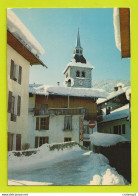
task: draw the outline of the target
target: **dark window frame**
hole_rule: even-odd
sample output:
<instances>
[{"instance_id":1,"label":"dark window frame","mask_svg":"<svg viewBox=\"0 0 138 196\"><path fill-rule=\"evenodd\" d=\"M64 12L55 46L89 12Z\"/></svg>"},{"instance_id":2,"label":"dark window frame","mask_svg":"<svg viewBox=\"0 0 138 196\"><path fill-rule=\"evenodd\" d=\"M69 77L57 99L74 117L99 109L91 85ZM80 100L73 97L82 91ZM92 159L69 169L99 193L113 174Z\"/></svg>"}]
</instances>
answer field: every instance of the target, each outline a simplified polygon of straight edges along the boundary
<instances>
[{"instance_id":1,"label":"dark window frame","mask_svg":"<svg viewBox=\"0 0 138 196\"><path fill-rule=\"evenodd\" d=\"M76 77L80 77L80 71L78 69L76 72Z\"/></svg>"},{"instance_id":2,"label":"dark window frame","mask_svg":"<svg viewBox=\"0 0 138 196\"><path fill-rule=\"evenodd\" d=\"M81 75L84 79L85 77L85 73L86 75L85 71L82 71Z\"/></svg>"},{"instance_id":3,"label":"dark window frame","mask_svg":"<svg viewBox=\"0 0 138 196\"><path fill-rule=\"evenodd\" d=\"M65 116L64 119L64 130L72 130L72 116ZM70 121L70 119L71 119L71 120Z\"/></svg>"}]
</instances>

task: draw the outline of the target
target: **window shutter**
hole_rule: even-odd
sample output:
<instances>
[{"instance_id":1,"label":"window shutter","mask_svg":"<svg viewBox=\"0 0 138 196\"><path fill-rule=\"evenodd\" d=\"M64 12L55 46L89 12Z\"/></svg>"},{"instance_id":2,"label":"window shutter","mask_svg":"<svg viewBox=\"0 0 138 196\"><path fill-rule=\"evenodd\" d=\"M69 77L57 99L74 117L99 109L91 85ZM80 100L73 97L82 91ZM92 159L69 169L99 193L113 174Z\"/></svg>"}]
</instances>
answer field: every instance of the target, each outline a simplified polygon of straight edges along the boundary
<instances>
[{"instance_id":1,"label":"window shutter","mask_svg":"<svg viewBox=\"0 0 138 196\"><path fill-rule=\"evenodd\" d=\"M16 134L16 150L21 150L21 134Z\"/></svg>"},{"instance_id":2,"label":"window shutter","mask_svg":"<svg viewBox=\"0 0 138 196\"><path fill-rule=\"evenodd\" d=\"M37 116L36 121L36 130L39 130L39 118Z\"/></svg>"},{"instance_id":3,"label":"window shutter","mask_svg":"<svg viewBox=\"0 0 138 196\"><path fill-rule=\"evenodd\" d=\"M35 137L35 148L38 148L38 137Z\"/></svg>"},{"instance_id":4,"label":"window shutter","mask_svg":"<svg viewBox=\"0 0 138 196\"><path fill-rule=\"evenodd\" d=\"M13 79L14 66L14 62L11 58L11 62L10 73L10 79Z\"/></svg>"},{"instance_id":5,"label":"window shutter","mask_svg":"<svg viewBox=\"0 0 138 196\"><path fill-rule=\"evenodd\" d=\"M11 108L12 110L11 106L12 108L12 93L13 92L9 91L8 104L8 112L11 113Z\"/></svg>"},{"instance_id":6,"label":"window shutter","mask_svg":"<svg viewBox=\"0 0 138 196\"><path fill-rule=\"evenodd\" d=\"M17 109L17 116L20 116L21 106L21 96L18 96Z\"/></svg>"},{"instance_id":7,"label":"window shutter","mask_svg":"<svg viewBox=\"0 0 138 196\"><path fill-rule=\"evenodd\" d=\"M23 67L19 66L19 72L18 79L18 83L21 84L22 76L22 68Z\"/></svg>"},{"instance_id":8,"label":"window shutter","mask_svg":"<svg viewBox=\"0 0 138 196\"><path fill-rule=\"evenodd\" d=\"M46 130L49 130L49 117L47 117L46 120Z\"/></svg>"}]
</instances>

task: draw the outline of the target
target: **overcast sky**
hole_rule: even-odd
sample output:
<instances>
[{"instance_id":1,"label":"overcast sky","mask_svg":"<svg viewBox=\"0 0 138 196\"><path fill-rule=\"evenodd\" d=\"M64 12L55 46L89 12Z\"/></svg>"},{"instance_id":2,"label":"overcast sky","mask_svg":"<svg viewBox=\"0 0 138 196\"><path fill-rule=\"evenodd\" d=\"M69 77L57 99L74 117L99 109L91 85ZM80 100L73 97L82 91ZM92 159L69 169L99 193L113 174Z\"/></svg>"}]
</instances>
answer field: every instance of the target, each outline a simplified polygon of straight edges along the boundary
<instances>
[{"instance_id":1,"label":"overcast sky","mask_svg":"<svg viewBox=\"0 0 138 196\"><path fill-rule=\"evenodd\" d=\"M121 52L116 48L114 35L113 16L113 9L109 8L65 8L57 9L49 8L40 8L24 9L19 8L17 9L13 9L14 12L31 32L40 43L45 50L45 54L39 58L48 66L48 70L41 66L32 66L30 70L30 83L35 83L53 85L57 85L58 81L62 86L64 79L63 71L73 56L73 49L75 45L78 27L79 27L80 31L80 35L81 43L84 52L84 56L95 68L92 74L92 80L115 79L130 79L130 59L121 59Z\"/></svg>"}]
</instances>

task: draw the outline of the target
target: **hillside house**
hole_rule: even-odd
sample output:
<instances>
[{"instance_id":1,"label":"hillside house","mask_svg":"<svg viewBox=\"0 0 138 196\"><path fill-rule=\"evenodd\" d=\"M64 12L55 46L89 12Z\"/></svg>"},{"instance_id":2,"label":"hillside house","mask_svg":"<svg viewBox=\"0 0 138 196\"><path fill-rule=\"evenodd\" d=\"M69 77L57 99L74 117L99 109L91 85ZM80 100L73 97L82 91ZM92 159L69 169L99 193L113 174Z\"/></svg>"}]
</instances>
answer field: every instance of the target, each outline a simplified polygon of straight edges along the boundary
<instances>
[{"instance_id":1,"label":"hillside house","mask_svg":"<svg viewBox=\"0 0 138 196\"><path fill-rule=\"evenodd\" d=\"M90 133L97 131L97 125L96 121L97 117L97 107L96 100L100 97L102 98L107 96L106 92L102 90L83 88L62 87L58 86L57 87L47 86L46 85L35 88L35 85L30 85L29 98L29 142L32 148L40 146L45 143L57 143L70 141L74 141L83 145L87 147L91 147L90 140ZM94 120L96 124L94 129L89 128L88 123L89 125L89 120Z\"/></svg>"},{"instance_id":2,"label":"hillside house","mask_svg":"<svg viewBox=\"0 0 138 196\"><path fill-rule=\"evenodd\" d=\"M45 50L41 46L29 31L14 13L10 8L7 11L7 81L8 87L7 85L8 109L8 151L15 150L21 150L22 145L28 142L28 137L27 139L28 131L28 94L29 88L28 90L29 80L29 71L30 65L41 65L46 67L44 63L38 57L43 54Z\"/></svg>"},{"instance_id":3,"label":"hillside house","mask_svg":"<svg viewBox=\"0 0 138 196\"><path fill-rule=\"evenodd\" d=\"M130 87L121 87L124 86L119 83L114 89L114 92L110 93L110 95L106 98L108 99L100 99L97 101L98 105L98 112L97 116L98 126L98 132L116 134L123 135L124 137L130 141L131 141L131 126L130 121L131 117L130 108L130 98L131 94L130 91Z\"/></svg>"}]
</instances>

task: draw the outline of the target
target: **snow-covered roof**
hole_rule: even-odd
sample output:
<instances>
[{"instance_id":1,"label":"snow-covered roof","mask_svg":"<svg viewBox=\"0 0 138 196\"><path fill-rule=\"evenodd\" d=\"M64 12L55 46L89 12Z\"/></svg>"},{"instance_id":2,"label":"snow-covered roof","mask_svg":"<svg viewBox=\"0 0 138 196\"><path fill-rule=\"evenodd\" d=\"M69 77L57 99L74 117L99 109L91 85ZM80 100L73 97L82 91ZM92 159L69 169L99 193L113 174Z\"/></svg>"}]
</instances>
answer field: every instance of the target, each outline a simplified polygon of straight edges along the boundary
<instances>
[{"instance_id":1,"label":"snow-covered roof","mask_svg":"<svg viewBox=\"0 0 138 196\"><path fill-rule=\"evenodd\" d=\"M126 91L126 96L127 100L129 100L130 101L131 89L132 88L128 88Z\"/></svg>"},{"instance_id":2,"label":"snow-covered roof","mask_svg":"<svg viewBox=\"0 0 138 196\"><path fill-rule=\"evenodd\" d=\"M92 143L93 144L97 146L101 146L106 147L110 146L115 145L120 142L123 142L128 141L127 139L120 135L114 134L100 133L96 132L90 135L90 139Z\"/></svg>"},{"instance_id":3,"label":"snow-covered roof","mask_svg":"<svg viewBox=\"0 0 138 196\"><path fill-rule=\"evenodd\" d=\"M124 84L123 83L119 83L115 86L120 87L124 87Z\"/></svg>"},{"instance_id":4,"label":"snow-covered roof","mask_svg":"<svg viewBox=\"0 0 138 196\"><path fill-rule=\"evenodd\" d=\"M119 8L114 8L113 11L113 22L114 26L115 38L116 46L121 52L121 46L120 31L120 19L119 12Z\"/></svg>"},{"instance_id":5,"label":"snow-covered roof","mask_svg":"<svg viewBox=\"0 0 138 196\"><path fill-rule=\"evenodd\" d=\"M103 116L103 120L99 123L106 122L116 120L129 117L129 104L126 104L126 105L119 108L113 111L109 114L108 115L104 114Z\"/></svg>"},{"instance_id":6,"label":"snow-covered roof","mask_svg":"<svg viewBox=\"0 0 138 196\"><path fill-rule=\"evenodd\" d=\"M122 88L117 91L114 91L108 94L110 95L105 99L99 99L97 100L97 104L100 104L112 99L115 97L127 92L128 89L130 89L130 86Z\"/></svg>"},{"instance_id":7,"label":"snow-covered roof","mask_svg":"<svg viewBox=\"0 0 138 196\"><path fill-rule=\"evenodd\" d=\"M45 52L41 45L40 44L36 39L31 33L20 20L11 9L8 9L7 12L7 27L8 31L14 35L19 41L35 55L39 56L44 54Z\"/></svg>"},{"instance_id":8,"label":"snow-covered roof","mask_svg":"<svg viewBox=\"0 0 138 196\"><path fill-rule=\"evenodd\" d=\"M93 69L94 67L87 61L86 63L76 62L74 58L67 64L67 66L63 72L64 74L68 68L71 67L75 66L76 67L88 68Z\"/></svg>"},{"instance_id":9,"label":"snow-covered roof","mask_svg":"<svg viewBox=\"0 0 138 196\"><path fill-rule=\"evenodd\" d=\"M29 93L35 94L35 88L42 86L42 84L29 84Z\"/></svg>"},{"instance_id":10,"label":"snow-covered roof","mask_svg":"<svg viewBox=\"0 0 138 196\"><path fill-rule=\"evenodd\" d=\"M108 95L108 93L102 89L86 88L78 88L70 87L50 86L46 85L42 85L38 87L37 88L33 87L29 89L30 91L28 92L35 94L48 96L46 95L57 95L68 96L85 97L93 97L97 98L102 97L100 98L104 97L107 97Z\"/></svg>"}]
</instances>

